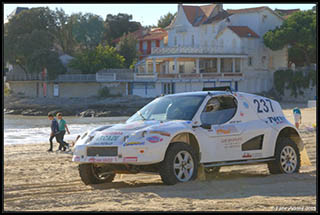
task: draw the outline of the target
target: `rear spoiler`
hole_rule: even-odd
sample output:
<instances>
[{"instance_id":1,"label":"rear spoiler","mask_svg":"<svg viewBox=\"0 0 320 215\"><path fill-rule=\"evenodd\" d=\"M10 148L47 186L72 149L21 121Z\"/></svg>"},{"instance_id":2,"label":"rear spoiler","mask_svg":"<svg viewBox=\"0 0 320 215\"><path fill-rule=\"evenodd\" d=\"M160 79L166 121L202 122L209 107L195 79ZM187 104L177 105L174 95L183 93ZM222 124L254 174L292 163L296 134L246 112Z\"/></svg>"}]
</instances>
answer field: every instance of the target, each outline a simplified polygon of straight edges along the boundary
<instances>
[{"instance_id":1,"label":"rear spoiler","mask_svg":"<svg viewBox=\"0 0 320 215\"><path fill-rule=\"evenodd\" d=\"M232 93L234 90L229 86L223 86L219 87L205 87L201 90L204 91L228 91Z\"/></svg>"}]
</instances>

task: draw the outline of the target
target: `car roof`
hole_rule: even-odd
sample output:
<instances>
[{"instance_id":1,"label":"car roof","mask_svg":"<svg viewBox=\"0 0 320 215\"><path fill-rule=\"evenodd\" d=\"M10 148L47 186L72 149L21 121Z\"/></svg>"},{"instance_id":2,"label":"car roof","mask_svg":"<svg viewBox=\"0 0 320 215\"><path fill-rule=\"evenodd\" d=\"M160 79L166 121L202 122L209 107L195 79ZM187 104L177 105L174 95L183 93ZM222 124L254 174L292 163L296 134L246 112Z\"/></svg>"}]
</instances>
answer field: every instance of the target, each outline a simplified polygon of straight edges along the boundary
<instances>
[{"instance_id":1,"label":"car roof","mask_svg":"<svg viewBox=\"0 0 320 215\"><path fill-rule=\"evenodd\" d=\"M196 91L194 92L186 92L173 94L167 95L165 96L205 96L209 94L214 95L229 95L229 92L223 91Z\"/></svg>"}]
</instances>

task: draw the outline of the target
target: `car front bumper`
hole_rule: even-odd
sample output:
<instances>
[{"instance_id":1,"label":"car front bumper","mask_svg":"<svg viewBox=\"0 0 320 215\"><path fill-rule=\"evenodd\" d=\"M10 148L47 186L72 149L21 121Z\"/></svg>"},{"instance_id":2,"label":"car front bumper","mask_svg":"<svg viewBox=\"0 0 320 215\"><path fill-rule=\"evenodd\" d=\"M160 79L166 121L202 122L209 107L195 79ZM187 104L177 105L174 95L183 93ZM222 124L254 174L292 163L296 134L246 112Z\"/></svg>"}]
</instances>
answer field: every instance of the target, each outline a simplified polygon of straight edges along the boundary
<instances>
[{"instance_id":1,"label":"car front bumper","mask_svg":"<svg viewBox=\"0 0 320 215\"><path fill-rule=\"evenodd\" d=\"M84 163L100 163L129 164L144 165L162 162L166 148L164 143L158 143L158 144L135 146L127 146L119 145L115 146L95 145L85 145L87 144L80 145L76 145L75 148L72 159L73 162Z\"/></svg>"}]
</instances>

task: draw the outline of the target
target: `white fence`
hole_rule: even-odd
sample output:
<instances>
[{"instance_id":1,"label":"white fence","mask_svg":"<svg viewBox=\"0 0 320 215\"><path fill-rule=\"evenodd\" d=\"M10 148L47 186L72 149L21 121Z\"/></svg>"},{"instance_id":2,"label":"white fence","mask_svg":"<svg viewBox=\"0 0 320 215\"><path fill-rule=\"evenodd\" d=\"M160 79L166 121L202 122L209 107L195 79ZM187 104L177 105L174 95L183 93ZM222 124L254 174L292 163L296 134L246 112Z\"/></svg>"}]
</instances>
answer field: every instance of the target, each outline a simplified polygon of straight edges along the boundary
<instances>
[{"instance_id":1,"label":"white fence","mask_svg":"<svg viewBox=\"0 0 320 215\"><path fill-rule=\"evenodd\" d=\"M157 55L172 54L224 54L222 53L229 54L244 54L248 52L247 48L245 47L243 47L239 49L230 49L224 48L220 46L214 46L212 47L200 47L202 48L194 47L167 47L163 48L157 47L153 47L151 53L152 55L159 54Z\"/></svg>"},{"instance_id":2,"label":"white fence","mask_svg":"<svg viewBox=\"0 0 320 215\"><path fill-rule=\"evenodd\" d=\"M116 79L116 74L114 73L96 73L96 81L98 82L111 81L115 81Z\"/></svg>"}]
</instances>

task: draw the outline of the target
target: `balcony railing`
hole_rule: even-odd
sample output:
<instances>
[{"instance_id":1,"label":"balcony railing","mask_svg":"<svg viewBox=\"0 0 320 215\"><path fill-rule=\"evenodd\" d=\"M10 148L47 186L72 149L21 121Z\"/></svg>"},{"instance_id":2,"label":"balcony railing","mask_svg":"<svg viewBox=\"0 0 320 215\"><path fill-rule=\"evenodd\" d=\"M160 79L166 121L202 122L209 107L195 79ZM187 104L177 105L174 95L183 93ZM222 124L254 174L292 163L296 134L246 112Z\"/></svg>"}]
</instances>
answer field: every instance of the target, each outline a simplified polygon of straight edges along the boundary
<instances>
[{"instance_id":1,"label":"balcony railing","mask_svg":"<svg viewBox=\"0 0 320 215\"><path fill-rule=\"evenodd\" d=\"M212 47L167 47L163 48L159 47L153 47L151 53L151 55L164 55L169 54L167 55L178 54L247 54L248 50L247 52L246 46L239 49L224 48L220 46L214 46Z\"/></svg>"},{"instance_id":2,"label":"balcony railing","mask_svg":"<svg viewBox=\"0 0 320 215\"><path fill-rule=\"evenodd\" d=\"M134 80L142 80L140 81L147 80L156 80L158 75L159 74L152 74L154 73L150 74L136 73L134 75Z\"/></svg>"},{"instance_id":3,"label":"balcony railing","mask_svg":"<svg viewBox=\"0 0 320 215\"><path fill-rule=\"evenodd\" d=\"M151 74L135 73L134 76L134 80L138 80L153 81L164 79L180 79L184 80L197 79L208 79L227 78L233 78L231 79L238 78L242 78L244 74L240 73L191 73L171 74Z\"/></svg>"}]
</instances>

